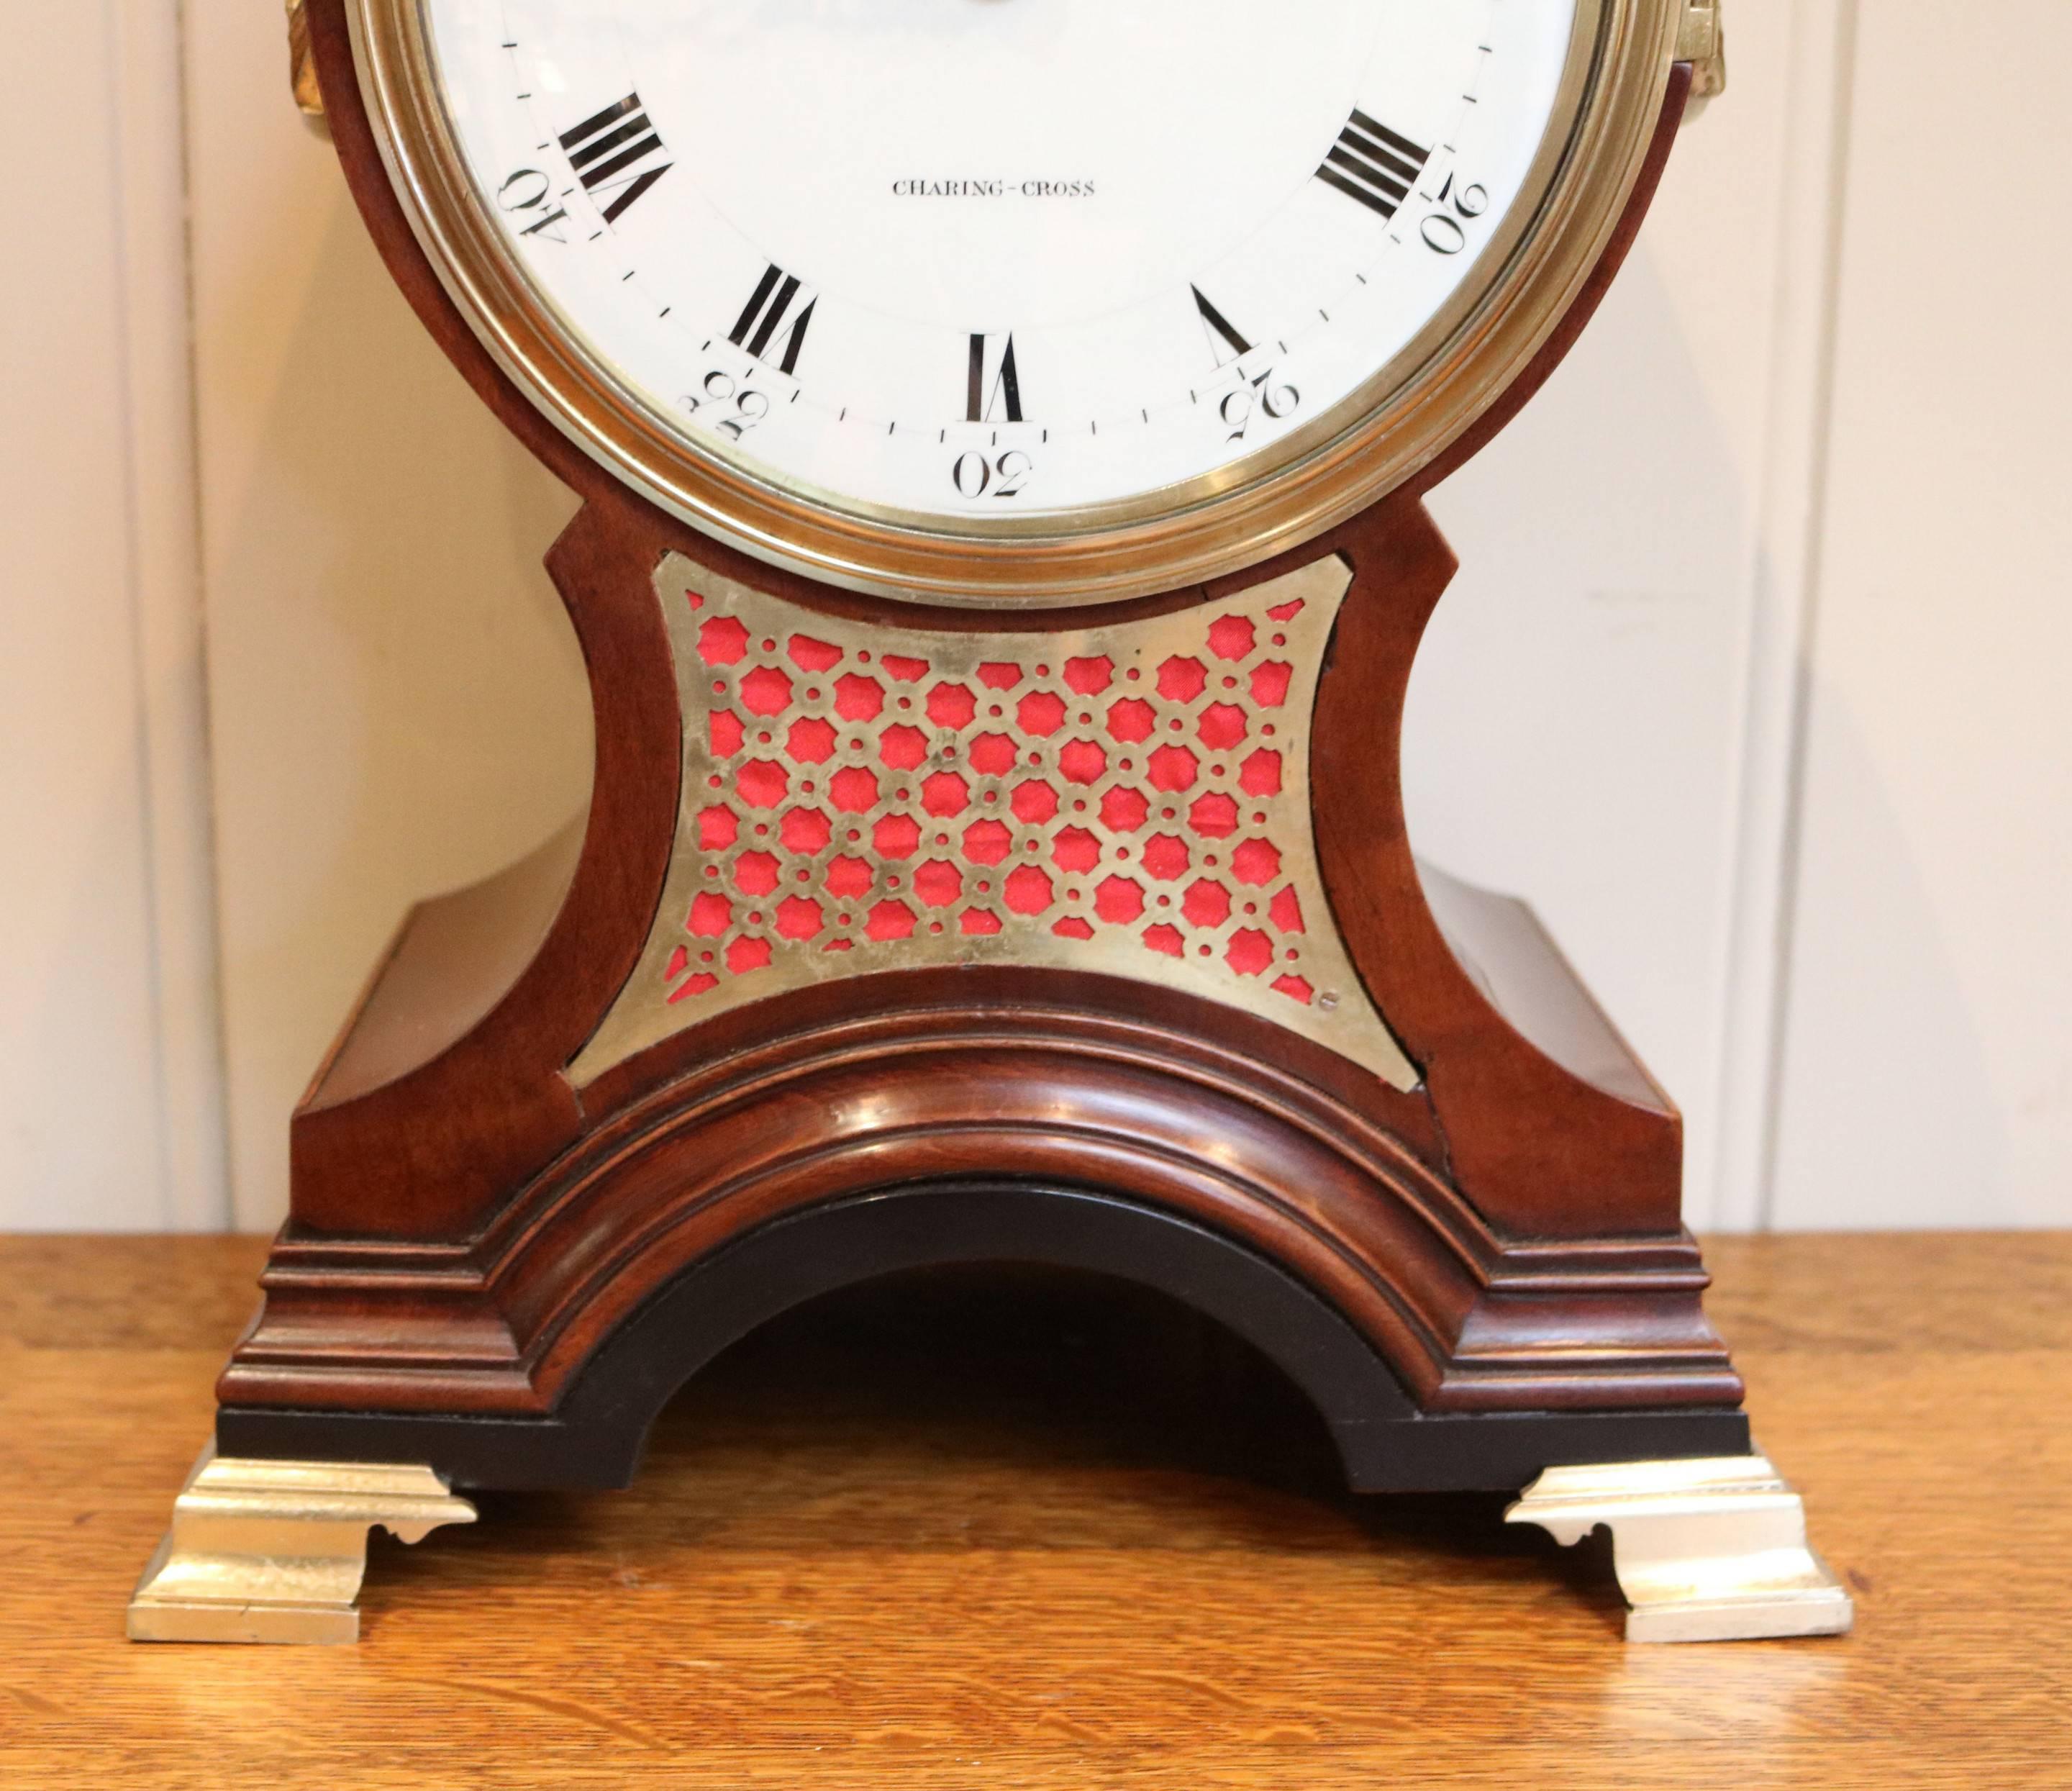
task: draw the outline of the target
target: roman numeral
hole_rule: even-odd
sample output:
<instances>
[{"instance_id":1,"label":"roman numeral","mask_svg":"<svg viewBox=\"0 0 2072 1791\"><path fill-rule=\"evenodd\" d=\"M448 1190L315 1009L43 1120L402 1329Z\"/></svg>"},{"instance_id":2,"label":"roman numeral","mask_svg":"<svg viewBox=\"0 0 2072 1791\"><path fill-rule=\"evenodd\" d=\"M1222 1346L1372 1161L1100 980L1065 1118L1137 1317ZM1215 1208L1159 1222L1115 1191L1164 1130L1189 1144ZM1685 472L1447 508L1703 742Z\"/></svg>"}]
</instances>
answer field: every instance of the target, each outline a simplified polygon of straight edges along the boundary
<instances>
[{"instance_id":1,"label":"roman numeral","mask_svg":"<svg viewBox=\"0 0 2072 1791\"><path fill-rule=\"evenodd\" d=\"M1197 286L1190 287L1216 364L1220 368L1249 352L1252 346Z\"/></svg>"},{"instance_id":2,"label":"roman numeral","mask_svg":"<svg viewBox=\"0 0 2072 1791\"><path fill-rule=\"evenodd\" d=\"M1012 334L999 337L975 332L969 336L967 420L972 422L1018 422L1024 420Z\"/></svg>"},{"instance_id":3,"label":"roman numeral","mask_svg":"<svg viewBox=\"0 0 2072 1791\"><path fill-rule=\"evenodd\" d=\"M1431 152L1355 109L1314 176L1387 219L1392 219L1420 174Z\"/></svg>"},{"instance_id":4,"label":"roman numeral","mask_svg":"<svg viewBox=\"0 0 2072 1791\"><path fill-rule=\"evenodd\" d=\"M560 142L582 184L601 208L602 216L608 224L615 222L674 165L668 161L638 169L635 165L659 152L666 154L635 93L609 106L561 135Z\"/></svg>"},{"instance_id":5,"label":"roman numeral","mask_svg":"<svg viewBox=\"0 0 2072 1791\"><path fill-rule=\"evenodd\" d=\"M767 268L728 339L753 356L763 360L780 329L783 333L779 369L787 376L793 374L816 301L816 294L803 287L800 280L771 263Z\"/></svg>"}]
</instances>

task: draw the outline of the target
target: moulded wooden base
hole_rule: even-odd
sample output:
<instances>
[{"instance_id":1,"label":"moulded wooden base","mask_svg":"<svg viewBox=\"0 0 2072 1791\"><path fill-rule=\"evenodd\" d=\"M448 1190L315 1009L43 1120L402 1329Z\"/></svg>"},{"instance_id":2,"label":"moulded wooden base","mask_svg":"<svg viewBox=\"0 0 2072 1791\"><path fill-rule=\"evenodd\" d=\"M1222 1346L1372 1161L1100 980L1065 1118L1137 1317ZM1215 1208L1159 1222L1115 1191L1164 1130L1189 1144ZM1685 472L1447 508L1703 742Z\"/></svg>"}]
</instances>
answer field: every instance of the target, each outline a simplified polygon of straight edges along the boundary
<instances>
[{"instance_id":1,"label":"moulded wooden base","mask_svg":"<svg viewBox=\"0 0 2072 1791\"><path fill-rule=\"evenodd\" d=\"M314 1410L226 1406L218 1414L218 1448L245 1456L422 1461L455 1486L500 1488L626 1486L633 1480L651 1425L676 1389L727 1346L784 1311L843 1287L911 1270L972 1263L1036 1265L1112 1275L1166 1292L1251 1342L1311 1398L1336 1443L1350 1488L1361 1491L1515 1490L1554 1465L1747 1453L1747 1419L1731 1409L1432 1414L1416 1410L1385 1360L1320 1298L1262 1257L1222 1234L1153 1206L1075 1190L1011 1184L923 1185L815 1205L758 1227L677 1275L586 1361L547 1416Z\"/></svg>"},{"instance_id":2,"label":"moulded wooden base","mask_svg":"<svg viewBox=\"0 0 2072 1791\"><path fill-rule=\"evenodd\" d=\"M594 1145L554 1162L484 1231L454 1242L282 1234L265 1277L269 1303L224 1376L217 1447L232 1456L420 1461L467 1488L624 1485L635 1473L649 1423L678 1385L726 1346L778 1314L839 1287L919 1266L1005 1261L1093 1270L1164 1290L1251 1340L1310 1395L1336 1439L1350 1485L1362 1490L1516 1489L1552 1465L1746 1453L1738 1385L1697 1306L1704 1278L1688 1237L1521 1241L1494 1233L1446 1182L1437 1127L1385 1130L1299 1076L1266 1068L1269 1038L1247 1053L1187 1043L1145 990L1071 978L1039 1008L1014 972L864 978L791 1035L749 1010L781 1043L722 1052L705 1073L628 1085L621 1108L590 1122ZM405 924L310 1098L351 1103L408 1053L478 1018L484 986L541 937L564 892L565 839L484 886L420 907ZM1630 1101L1667 1106L1525 907L1424 869L1453 948L1487 1000L1548 1060Z\"/></svg>"}]
</instances>

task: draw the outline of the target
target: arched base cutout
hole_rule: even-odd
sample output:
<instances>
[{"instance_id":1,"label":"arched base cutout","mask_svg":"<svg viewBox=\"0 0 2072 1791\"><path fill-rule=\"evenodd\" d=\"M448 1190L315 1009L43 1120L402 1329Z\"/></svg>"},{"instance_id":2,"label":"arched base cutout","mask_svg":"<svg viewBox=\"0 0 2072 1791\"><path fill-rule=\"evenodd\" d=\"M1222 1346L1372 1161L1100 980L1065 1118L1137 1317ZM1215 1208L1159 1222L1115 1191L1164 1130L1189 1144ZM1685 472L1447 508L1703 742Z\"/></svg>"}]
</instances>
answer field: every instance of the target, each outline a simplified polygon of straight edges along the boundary
<instances>
[{"instance_id":1,"label":"arched base cutout","mask_svg":"<svg viewBox=\"0 0 2072 1791\"><path fill-rule=\"evenodd\" d=\"M1749 1446L1745 1417L1734 1410L1420 1415L1383 1358L1317 1293L1246 1245L1164 1208L1089 1191L1016 1184L943 1183L899 1188L812 1207L768 1223L684 1270L639 1308L590 1359L549 1418L339 1413L227 1406L218 1414L218 1449L231 1456L427 1462L455 1486L518 1488L626 1486L636 1472L651 1425L675 1391L728 1345L776 1316L828 1292L902 1270L968 1263L1020 1263L1091 1271L1144 1284L1177 1299L1248 1341L1303 1391L1324 1419L1354 1491L1516 1490L1551 1465L1746 1454Z\"/></svg>"}]
</instances>

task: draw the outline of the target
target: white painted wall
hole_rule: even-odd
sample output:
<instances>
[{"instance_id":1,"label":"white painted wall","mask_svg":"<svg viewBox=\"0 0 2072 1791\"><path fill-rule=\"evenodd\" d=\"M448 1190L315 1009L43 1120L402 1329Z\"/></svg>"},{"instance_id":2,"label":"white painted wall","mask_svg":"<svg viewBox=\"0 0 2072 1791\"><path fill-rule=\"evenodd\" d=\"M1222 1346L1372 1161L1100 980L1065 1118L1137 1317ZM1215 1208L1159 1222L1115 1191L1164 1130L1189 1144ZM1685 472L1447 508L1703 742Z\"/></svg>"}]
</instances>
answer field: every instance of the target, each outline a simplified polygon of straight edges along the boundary
<instances>
[{"instance_id":1,"label":"white painted wall","mask_svg":"<svg viewBox=\"0 0 2072 1791\"><path fill-rule=\"evenodd\" d=\"M1637 253L1580 349L1515 426L1434 499L1463 562L1413 683L1405 771L1419 848L1470 876L1529 894L1690 1118L1692 1220L1707 1226L2072 1222L2072 949L2058 914L2072 856L2072 727L2051 697L2069 627L2053 599L2068 541L2067 354L2058 318L2072 129L2051 88L2072 44L2072 14L2049 0L1962 10L1893 0L1859 22L1856 0L1739 0L1729 14L1734 89L1684 136ZM146 0L97 0L24 21L39 43L0 68L0 147L45 171L18 194L47 250L0 260L0 340L47 351L0 357L0 589L12 646L0 677L0 1225L270 1225L283 1208L287 1111L405 904L496 867L549 832L582 798L590 733L578 656L537 562L570 504L488 421L388 287L330 158L288 104L277 12L249 0L188 0L181 23ZM78 154L38 156L57 131Z\"/></svg>"},{"instance_id":2,"label":"white painted wall","mask_svg":"<svg viewBox=\"0 0 2072 1791\"><path fill-rule=\"evenodd\" d=\"M84 0L73 6L11 7L0 74L0 163L15 171L10 220L0 258L0 1225L60 1228L220 1226L227 1217L203 719L199 588L195 576L179 41L173 10L139 0Z\"/></svg>"},{"instance_id":3,"label":"white painted wall","mask_svg":"<svg viewBox=\"0 0 2072 1791\"><path fill-rule=\"evenodd\" d=\"M203 574L208 596L209 665L234 1214L241 1225L271 1228L285 1212L288 1114L408 904L422 896L475 879L534 846L584 801L591 745L579 652L539 562L574 504L495 424L418 324L377 261L330 150L289 103L279 20L249 0L187 0L189 158Z\"/></svg>"},{"instance_id":4,"label":"white painted wall","mask_svg":"<svg viewBox=\"0 0 2072 1791\"><path fill-rule=\"evenodd\" d=\"M1987 7L1886 0L1864 14L1856 50L1847 208L1841 221L1830 458L1816 607L1806 650L1807 710L1774 1200L1780 1225L2035 1225L2072 1221L2072 369L2065 230L2072 216L2072 128L2062 86L2072 56L2072 9L2058 0L1998 0Z\"/></svg>"}]
</instances>

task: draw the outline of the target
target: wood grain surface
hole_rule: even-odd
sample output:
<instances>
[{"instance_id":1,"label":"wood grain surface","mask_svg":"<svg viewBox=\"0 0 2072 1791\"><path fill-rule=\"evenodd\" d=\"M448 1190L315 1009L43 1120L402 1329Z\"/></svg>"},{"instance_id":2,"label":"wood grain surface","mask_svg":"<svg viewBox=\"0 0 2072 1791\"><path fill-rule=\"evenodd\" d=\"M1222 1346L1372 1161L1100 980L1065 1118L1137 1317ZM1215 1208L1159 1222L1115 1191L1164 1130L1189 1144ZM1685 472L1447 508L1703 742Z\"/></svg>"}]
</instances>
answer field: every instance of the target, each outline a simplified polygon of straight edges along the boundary
<instances>
[{"instance_id":1,"label":"wood grain surface","mask_svg":"<svg viewBox=\"0 0 2072 1791\"><path fill-rule=\"evenodd\" d=\"M1500 1501L1353 1501L1336 1490L1322 1435L1295 1395L1231 1340L1160 1302L1102 1283L972 1273L852 1291L758 1333L680 1395L632 1492L486 1499L478 1526L375 1548L357 1649L139 1647L122 1640L123 1604L212 1414L211 1381L251 1305L259 1239L0 1239L0 1785L92 1785L1018 1787L1490 1786L2072 1785L2072 1236L1715 1239L1712 1313L1748 1376L1759 1439L1806 1494L1816 1541L1857 1595L1857 1633L1838 1641L1629 1649L1601 1542L1569 1552L1497 1523Z\"/></svg>"}]
</instances>

